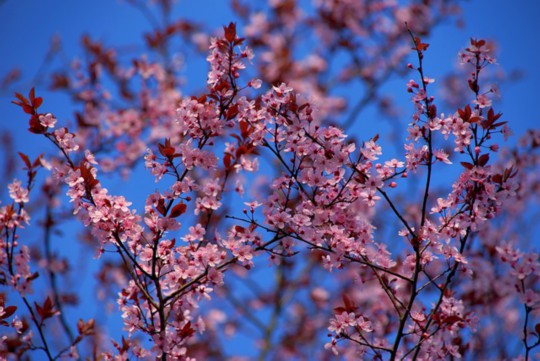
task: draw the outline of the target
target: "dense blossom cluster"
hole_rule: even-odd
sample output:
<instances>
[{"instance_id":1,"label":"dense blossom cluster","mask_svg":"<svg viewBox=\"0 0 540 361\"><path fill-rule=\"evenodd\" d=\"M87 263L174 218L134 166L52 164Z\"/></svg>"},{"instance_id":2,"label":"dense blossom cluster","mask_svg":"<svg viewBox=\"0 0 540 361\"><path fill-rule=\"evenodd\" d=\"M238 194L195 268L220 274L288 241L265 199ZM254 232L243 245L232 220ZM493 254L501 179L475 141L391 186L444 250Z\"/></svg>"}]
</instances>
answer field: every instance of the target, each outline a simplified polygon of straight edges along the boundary
<instances>
[{"instance_id":1,"label":"dense blossom cluster","mask_svg":"<svg viewBox=\"0 0 540 361\"><path fill-rule=\"evenodd\" d=\"M257 340L260 359L323 359L424 360L512 358L529 360L540 343L540 327L538 323L540 262L538 253L521 243L513 218L519 217L539 193L540 132L531 130L511 152L498 144L511 133L479 76L496 59L484 40L472 40L459 57L468 69L469 100L446 115L438 111L433 89L435 81L426 75L423 60L428 47L419 37L455 8L447 1L415 2L402 6L393 1L316 1L314 14L304 14L294 1L272 0L266 12L256 11L237 1L233 7L246 22L245 39L238 36L235 23L224 27L222 35L209 39L207 90L193 97L180 94L173 64L162 64L144 57L121 69L114 54L86 37L84 44L93 59L87 75L80 63L74 64L74 80L56 75L55 87L71 89L84 104L76 129L63 128L53 113L40 113L43 100L32 91L14 101L30 118L30 131L48 139L59 152L56 156L41 156L33 161L20 152L27 174L26 184L16 179L7 187L11 203L0 207L0 278L10 297L0 294L0 326L10 329L1 340L0 356L15 360L31 353L51 360L88 354L106 360L146 359L176 360L223 359L231 355L220 341L242 331L241 320L262 331ZM60 221L59 199L66 193L71 212L79 219L102 265L99 297L115 299L123 324L124 336L109 343L94 319L70 321L64 309L77 301L60 287L57 279L70 271L68 261L51 252L50 238ZM348 136L348 128L366 102L377 101L376 89L408 54L411 44L417 60L408 67L417 71L404 89L410 93L413 108L402 153L388 159L379 134L360 142ZM293 52L298 23L306 24L331 52L344 51L352 60L333 81L345 86L356 76L366 85L366 95L341 126L327 121L346 104L323 83L331 55L318 49L299 61ZM125 176L140 161L155 182L155 189L148 191L140 215L126 196L110 194L102 174L119 171ZM41 189L46 208L44 254L32 249L18 233L30 223L29 206L39 167L51 172ZM168 35L191 33L199 46L207 40L194 24L179 22L147 36L148 45L166 55ZM116 109L98 80L104 71L119 85L121 96L137 105ZM498 350L490 347L500 335L492 325L501 318L513 340ZM51 286L47 296L30 300L40 276L34 268L42 268ZM259 272L269 262L276 282L268 292ZM54 327L67 336L66 346L54 345L45 327ZM244 298L239 283L258 296ZM132 78L140 82L136 92L127 86ZM452 176L441 181L435 174L450 171ZM270 319L260 319L259 310L268 311ZM261 62L251 65L260 50ZM515 355L512 345L522 345ZM255 67L258 77L248 76Z\"/></svg>"}]
</instances>

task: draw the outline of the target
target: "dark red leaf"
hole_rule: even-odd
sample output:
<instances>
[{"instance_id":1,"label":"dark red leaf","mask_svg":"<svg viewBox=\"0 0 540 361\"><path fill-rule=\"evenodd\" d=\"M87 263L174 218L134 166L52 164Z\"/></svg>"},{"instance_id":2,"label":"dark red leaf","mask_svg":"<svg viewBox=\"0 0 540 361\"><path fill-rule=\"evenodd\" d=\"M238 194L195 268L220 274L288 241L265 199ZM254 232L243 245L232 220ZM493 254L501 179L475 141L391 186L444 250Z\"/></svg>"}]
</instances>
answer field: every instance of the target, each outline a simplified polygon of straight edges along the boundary
<instances>
[{"instance_id":1,"label":"dark red leaf","mask_svg":"<svg viewBox=\"0 0 540 361\"><path fill-rule=\"evenodd\" d=\"M28 114L34 114L34 108L32 106L25 104L23 104L22 107L23 111Z\"/></svg>"},{"instance_id":2,"label":"dark red leaf","mask_svg":"<svg viewBox=\"0 0 540 361\"><path fill-rule=\"evenodd\" d=\"M181 215L186 212L187 206L183 203L182 202L173 207L172 211L171 209L170 217L175 218Z\"/></svg>"},{"instance_id":3,"label":"dark red leaf","mask_svg":"<svg viewBox=\"0 0 540 361\"><path fill-rule=\"evenodd\" d=\"M469 122L470 116L471 118L472 111L469 105L466 105L464 109L463 110L459 109L458 108L458 113L461 119L466 122Z\"/></svg>"},{"instance_id":4,"label":"dark red leaf","mask_svg":"<svg viewBox=\"0 0 540 361\"><path fill-rule=\"evenodd\" d=\"M226 40L230 43L233 43L236 37L236 24L232 22L227 26L224 26L224 36Z\"/></svg>"},{"instance_id":5,"label":"dark red leaf","mask_svg":"<svg viewBox=\"0 0 540 361\"><path fill-rule=\"evenodd\" d=\"M44 317L43 316L44 312L42 308L42 307L35 302L34 303L35 307L37 312L41 319L42 321Z\"/></svg>"},{"instance_id":6,"label":"dark red leaf","mask_svg":"<svg viewBox=\"0 0 540 361\"><path fill-rule=\"evenodd\" d=\"M506 121L502 121L504 122L499 122L494 124L493 123L491 127L494 128L496 128L503 125L509 123Z\"/></svg>"},{"instance_id":7,"label":"dark red leaf","mask_svg":"<svg viewBox=\"0 0 540 361\"><path fill-rule=\"evenodd\" d=\"M40 154L34 161L32 164L32 168L34 168L40 165L41 165L41 160L43 156L43 154Z\"/></svg>"},{"instance_id":8,"label":"dark red leaf","mask_svg":"<svg viewBox=\"0 0 540 361\"><path fill-rule=\"evenodd\" d=\"M81 319L79 319L77 323L77 328L79 332L80 335L92 335L94 332L95 321L92 319L88 320L88 322L85 322Z\"/></svg>"},{"instance_id":9,"label":"dark red leaf","mask_svg":"<svg viewBox=\"0 0 540 361\"><path fill-rule=\"evenodd\" d=\"M431 119L435 118L437 115L437 109L436 105L433 104L429 106L428 111L428 117Z\"/></svg>"},{"instance_id":10,"label":"dark red leaf","mask_svg":"<svg viewBox=\"0 0 540 361\"><path fill-rule=\"evenodd\" d=\"M223 158L223 163L225 167L226 170L230 170L231 165L232 155L226 152Z\"/></svg>"},{"instance_id":11,"label":"dark red leaf","mask_svg":"<svg viewBox=\"0 0 540 361\"><path fill-rule=\"evenodd\" d=\"M462 321L462 318L458 316L454 315L450 316L449 316L445 318L444 317L444 322L448 324L448 325L452 325L460 321Z\"/></svg>"},{"instance_id":12,"label":"dark red leaf","mask_svg":"<svg viewBox=\"0 0 540 361\"><path fill-rule=\"evenodd\" d=\"M249 130L249 124L245 121L241 120L239 124L241 133L241 135L244 139L248 137L250 133Z\"/></svg>"},{"instance_id":13,"label":"dark red leaf","mask_svg":"<svg viewBox=\"0 0 540 361\"><path fill-rule=\"evenodd\" d=\"M346 311L348 312L352 312L356 311L357 307L354 303L349 297L348 295L344 294L343 293L342 297L345 307Z\"/></svg>"},{"instance_id":14,"label":"dark red leaf","mask_svg":"<svg viewBox=\"0 0 540 361\"><path fill-rule=\"evenodd\" d=\"M165 144L158 144L158 147L160 154L167 158L171 158L175 155L175 151L174 147L171 146L170 141L168 138L165 142Z\"/></svg>"},{"instance_id":15,"label":"dark red leaf","mask_svg":"<svg viewBox=\"0 0 540 361\"><path fill-rule=\"evenodd\" d=\"M503 179L501 174L496 174L492 176L492 180L496 183L497 183L501 184Z\"/></svg>"},{"instance_id":16,"label":"dark red leaf","mask_svg":"<svg viewBox=\"0 0 540 361\"><path fill-rule=\"evenodd\" d=\"M417 51L422 52L428 49L429 45L428 43L422 43L421 39L419 37L415 37L414 42L415 40L416 49Z\"/></svg>"},{"instance_id":17,"label":"dark red leaf","mask_svg":"<svg viewBox=\"0 0 540 361\"><path fill-rule=\"evenodd\" d=\"M5 319L9 317L17 310L17 306L9 306L4 308L4 314L0 316L1 319Z\"/></svg>"},{"instance_id":18,"label":"dark red leaf","mask_svg":"<svg viewBox=\"0 0 540 361\"><path fill-rule=\"evenodd\" d=\"M238 106L237 104L232 105L234 106L229 107L226 114L226 118L230 120L231 119L232 119L239 113Z\"/></svg>"},{"instance_id":19,"label":"dark red leaf","mask_svg":"<svg viewBox=\"0 0 540 361\"><path fill-rule=\"evenodd\" d=\"M161 215L164 216L166 215L166 210L164 204L164 199L162 198L160 198L156 207L156 208Z\"/></svg>"},{"instance_id":20,"label":"dark red leaf","mask_svg":"<svg viewBox=\"0 0 540 361\"><path fill-rule=\"evenodd\" d=\"M478 160L478 165L480 166L484 166L489 160L489 154L487 153L482 155L481 155Z\"/></svg>"},{"instance_id":21,"label":"dark red leaf","mask_svg":"<svg viewBox=\"0 0 540 361\"><path fill-rule=\"evenodd\" d=\"M195 331L191 326L191 322L187 322L189 323L186 323L180 332L179 335L181 338L187 338L192 336L195 332Z\"/></svg>"},{"instance_id":22,"label":"dark red leaf","mask_svg":"<svg viewBox=\"0 0 540 361\"><path fill-rule=\"evenodd\" d=\"M499 118L504 114L500 113L495 114L493 108L490 108L488 112L488 120L493 121L495 121L499 119Z\"/></svg>"},{"instance_id":23,"label":"dark red leaf","mask_svg":"<svg viewBox=\"0 0 540 361\"><path fill-rule=\"evenodd\" d=\"M46 132L46 128L40 123L37 115L32 115L32 116L29 121L29 131L36 134L42 134Z\"/></svg>"},{"instance_id":24,"label":"dark red leaf","mask_svg":"<svg viewBox=\"0 0 540 361\"><path fill-rule=\"evenodd\" d=\"M34 107L35 109L39 108L42 104L43 102L43 98L41 97L37 97L34 102Z\"/></svg>"},{"instance_id":25,"label":"dark red leaf","mask_svg":"<svg viewBox=\"0 0 540 361\"><path fill-rule=\"evenodd\" d=\"M202 104L205 103L206 103L207 99L207 95L206 94L202 94L200 97L196 98L197 101Z\"/></svg>"},{"instance_id":26,"label":"dark red leaf","mask_svg":"<svg viewBox=\"0 0 540 361\"><path fill-rule=\"evenodd\" d=\"M477 82L470 79L468 81L469 87L473 92L477 93L479 91L479 87Z\"/></svg>"},{"instance_id":27,"label":"dark red leaf","mask_svg":"<svg viewBox=\"0 0 540 361\"><path fill-rule=\"evenodd\" d=\"M21 102L12 101L18 105L20 105L25 104L30 105L29 101L21 94L20 93L16 93L15 95L20 101Z\"/></svg>"},{"instance_id":28,"label":"dark red leaf","mask_svg":"<svg viewBox=\"0 0 540 361\"><path fill-rule=\"evenodd\" d=\"M33 167L32 166L29 158L28 157L28 156L21 152L18 152L18 153L20 157L23 161L25 164L27 168L25 169L29 169Z\"/></svg>"}]
</instances>

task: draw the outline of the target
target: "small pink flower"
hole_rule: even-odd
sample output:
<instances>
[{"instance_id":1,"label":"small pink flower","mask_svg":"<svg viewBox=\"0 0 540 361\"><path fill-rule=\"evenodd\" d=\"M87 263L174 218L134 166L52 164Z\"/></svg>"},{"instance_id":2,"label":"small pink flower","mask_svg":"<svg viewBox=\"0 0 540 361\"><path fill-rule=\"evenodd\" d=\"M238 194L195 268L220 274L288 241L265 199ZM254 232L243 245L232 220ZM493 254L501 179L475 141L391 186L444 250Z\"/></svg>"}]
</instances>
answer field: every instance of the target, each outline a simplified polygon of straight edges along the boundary
<instances>
[{"instance_id":1,"label":"small pink flower","mask_svg":"<svg viewBox=\"0 0 540 361\"><path fill-rule=\"evenodd\" d=\"M434 149L433 154L438 161L448 164L452 164L452 162L448 159L449 155L445 152L442 150L435 150Z\"/></svg>"},{"instance_id":2,"label":"small pink flower","mask_svg":"<svg viewBox=\"0 0 540 361\"><path fill-rule=\"evenodd\" d=\"M527 289L524 294L520 294L520 296L521 302L529 307L537 307L540 303L540 293L534 291L530 289Z\"/></svg>"},{"instance_id":3,"label":"small pink flower","mask_svg":"<svg viewBox=\"0 0 540 361\"><path fill-rule=\"evenodd\" d=\"M68 152L75 151L79 149L79 145L76 144L75 140L75 136L73 133L69 133L66 128L61 128L56 130L53 132L58 143L64 150Z\"/></svg>"},{"instance_id":4,"label":"small pink flower","mask_svg":"<svg viewBox=\"0 0 540 361\"><path fill-rule=\"evenodd\" d=\"M253 201L251 202L244 202L245 205L249 207L250 211L251 212L253 213L255 209L261 206L263 204L257 201Z\"/></svg>"},{"instance_id":5,"label":"small pink flower","mask_svg":"<svg viewBox=\"0 0 540 361\"><path fill-rule=\"evenodd\" d=\"M259 89L261 87L262 83L263 82L259 79L252 79L248 84L248 86L252 87L254 89Z\"/></svg>"},{"instance_id":6,"label":"small pink flower","mask_svg":"<svg viewBox=\"0 0 540 361\"><path fill-rule=\"evenodd\" d=\"M489 107L492 105L492 101L485 95L481 94L476 97L478 98L474 100L473 103L478 105L480 108L484 108Z\"/></svg>"},{"instance_id":7,"label":"small pink flower","mask_svg":"<svg viewBox=\"0 0 540 361\"><path fill-rule=\"evenodd\" d=\"M39 116L39 120L42 126L52 128L56 125L57 120L51 113L47 113L47 114Z\"/></svg>"},{"instance_id":8,"label":"small pink flower","mask_svg":"<svg viewBox=\"0 0 540 361\"><path fill-rule=\"evenodd\" d=\"M28 189L21 187L21 181L20 181L16 179L9 185L8 184L9 196L17 203L28 203L29 201Z\"/></svg>"}]
</instances>

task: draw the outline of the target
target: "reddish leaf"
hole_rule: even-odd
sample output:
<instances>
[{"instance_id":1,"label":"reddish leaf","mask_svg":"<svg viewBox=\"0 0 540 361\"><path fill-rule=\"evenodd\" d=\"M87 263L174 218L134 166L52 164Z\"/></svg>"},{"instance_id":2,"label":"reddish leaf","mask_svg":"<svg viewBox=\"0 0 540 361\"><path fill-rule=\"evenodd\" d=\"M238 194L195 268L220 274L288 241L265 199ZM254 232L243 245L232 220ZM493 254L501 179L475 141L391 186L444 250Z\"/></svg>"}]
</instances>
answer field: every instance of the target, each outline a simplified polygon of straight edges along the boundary
<instances>
[{"instance_id":1,"label":"reddish leaf","mask_svg":"<svg viewBox=\"0 0 540 361\"><path fill-rule=\"evenodd\" d=\"M4 314L0 316L0 319L5 319L9 317L17 310L17 306L9 306L4 308Z\"/></svg>"},{"instance_id":2,"label":"reddish leaf","mask_svg":"<svg viewBox=\"0 0 540 361\"><path fill-rule=\"evenodd\" d=\"M422 43L421 39L419 37L415 37L414 40L416 48L414 49L420 52L422 52L428 49L429 45L428 43Z\"/></svg>"},{"instance_id":3,"label":"reddish leaf","mask_svg":"<svg viewBox=\"0 0 540 361\"><path fill-rule=\"evenodd\" d=\"M223 158L223 163L225 167L226 170L230 170L231 166L232 155L226 152Z\"/></svg>"},{"instance_id":4,"label":"reddish leaf","mask_svg":"<svg viewBox=\"0 0 540 361\"><path fill-rule=\"evenodd\" d=\"M429 106L428 111L428 117L431 119L435 118L437 115L437 109L436 105L433 104Z\"/></svg>"},{"instance_id":5,"label":"reddish leaf","mask_svg":"<svg viewBox=\"0 0 540 361\"><path fill-rule=\"evenodd\" d=\"M187 206L183 203L182 202L173 207L173 208L171 211L170 216L171 218L175 218L181 215L186 212Z\"/></svg>"},{"instance_id":6,"label":"reddish leaf","mask_svg":"<svg viewBox=\"0 0 540 361\"><path fill-rule=\"evenodd\" d=\"M33 115L34 111L34 108L32 106L25 104L24 105L23 103L22 108L25 113Z\"/></svg>"},{"instance_id":7,"label":"reddish leaf","mask_svg":"<svg viewBox=\"0 0 540 361\"><path fill-rule=\"evenodd\" d=\"M238 106L237 104L232 105L234 106L229 107L226 114L226 118L230 120L231 119L232 119L239 113Z\"/></svg>"},{"instance_id":8,"label":"reddish leaf","mask_svg":"<svg viewBox=\"0 0 540 361\"><path fill-rule=\"evenodd\" d=\"M235 40L236 36L236 24L232 22L227 26L224 26L224 36L226 40L230 43L231 43Z\"/></svg>"},{"instance_id":9,"label":"reddish leaf","mask_svg":"<svg viewBox=\"0 0 540 361\"><path fill-rule=\"evenodd\" d=\"M496 183L497 183L501 184L503 179L501 174L496 174L492 176L492 180Z\"/></svg>"},{"instance_id":10,"label":"reddish leaf","mask_svg":"<svg viewBox=\"0 0 540 361\"><path fill-rule=\"evenodd\" d=\"M166 210L164 204L164 199L162 198L160 198L156 207L156 208L161 215L164 216L166 215Z\"/></svg>"},{"instance_id":11,"label":"reddish leaf","mask_svg":"<svg viewBox=\"0 0 540 361\"><path fill-rule=\"evenodd\" d=\"M18 152L18 153L20 157L23 161L25 164L27 168L24 169L28 169L32 168L32 166L29 158L28 157L28 156L21 152Z\"/></svg>"},{"instance_id":12,"label":"reddish leaf","mask_svg":"<svg viewBox=\"0 0 540 361\"><path fill-rule=\"evenodd\" d=\"M239 122L240 129L241 133L241 135L244 139L248 137L249 135L249 124L245 121L243 120Z\"/></svg>"},{"instance_id":13,"label":"reddish leaf","mask_svg":"<svg viewBox=\"0 0 540 361\"><path fill-rule=\"evenodd\" d=\"M29 282L30 281L37 279L39 276L39 272L34 272L33 274L26 278Z\"/></svg>"},{"instance_id":14,"label":"reddish leaf","mask_svg":"<svg viewBox=\"0 0 540 361\"><path fill-rule=\"evenodd\" d=\"M493 108L490 108L488 112L488 120L491 121L495 121L499 119L502 115L502 113L499 113L495 114Z\"/></svg>"},{"instance_id":15,"label":"reddish leaf","mask_svg":"<svg viewBox=\"0 0 540 361\"><path fill-rule=\"evenodd\" d=\"M234 42L235 47L236 46L240 45L244 42L245 38L236 38Z\"/></svg>"},{"instance_id":16,"label":"reddish leaf","mask_svg":"<svg viewBox=\"0 0 540 361\"><path fill-rule=\"evenodd\" d=\"M206 94L202 94L200 97L196 98L195 98L198 102L202 104L205 103L206 103L207 99L207 95Z\"/></svg>"},{"instance_id":17,"label":"reddish leaf","mask_svg":"<svg viewBox=\"0 0 540 361\"><path fill-rule=\"evenodd\" d=\"M40 154L34 161L32 164L32 168L34 168L41 165L41 160L43 156L43 154Z\"/></svg>"},{"instance_id":18,"label":"reddish leaf","mask_svg":"<svg viewBox=\"0 0 540 361\"><path fill-rule=\"evenodd\" d=\"M247 154L248 153L248 149L246 145L244 144L240 145L236 151L236 158L239 159L241 155Z\"/></svg>"},{"instance_id":19,"label":"reddish leaf","mask_svg":"<svg viewBox=\"0 0 540 361\"><path fill-rule=\"evenodd\" d=\"M470 116L471 118L472 111L469 105L466 105L464 109L463 110L459 109L458 108L458 113L461 119L466 122L469 122Z\"/></svg>"},{"instance_id":20,"label":"reddish leaf","mask_svg":"<svg viewBox=\"0 0 540 361\"><path fill-rule=\"evenodd\" d=\"M118 344L116 341L112 341L114 346L121 354L127 352L130 348L130 341L125 339L124 335L123 337L122 335L122 345Z\"/></svg>"},{"instance_id":21,"label":"reddish leaf","mask_svg":"<svg viewBox=\"0 0 540 361\"><path fill-rule=\"evenodd\" d=\"M468 81L469 87L473 92L477 93L479 91L479 87L477 82L470 79Z\"/></svg>"},{"instance_id":22,"label":"reddish leaf","mask_svg":"<svg viewBox=\"0 0 540 361\"><path fill-rule=\"evenodd\" d=\"M160 153L164 156L168 158L171 158L175 153L175 152L174 148L170 147L160 147Z\"/></svg>"},{"instance_id":23,"label":"reddish leaf","mask_svg":"<svg viewBox=\"0 0 540 361\"><path fill-rule=\"evenodd\" d=\"M460 321L462 321L462 318L458 316L454 315L450 316L449 316L445 318L444 317L444 322L448 324L448 325L452 325Z\"/></svg>"},{"instance_id":24,"label":"reddish leaf","mask_svg":"<svg viewBox=\"0 0 540 361\"><path fill-rule=\"evenodd\" d=\"M77 328L79 332L80 335L91 335L94 333L94 329L95 323L94 319L90 319L89 321L85 322L81 319L79 319L77 323Z\"/></svg>"},{"instance_id":25,"label":"reddish leaf","mask_svg":"<svg viewBox=\"0 0 540 361\"><path fill-rule=\"evenodd\" d=\"M484 166L489 160L489 154L487 153L482 155L481 155L478 160L478 165L480 166Z\"/></svg>"},{"instance_id":26,"label":"reddish leaf","mask_svg":"<svg viewBox=\"0 0 540 361\"><path fill-rule=\"evenodd\" d=\"M357 307L354 303L349 297L348 295L344 294L343 293L342 297L345 307L346 311L348 312L352 312L356 311Z\"/></svg>"},{"instance_id":27,"label":"reddish leaf","mask_svg":"<svg viewBox=\"0 0 540 361\"><path fill-rule=\"evenodd\" d=\"M469 123L476 123L480 121L482 119L478 116L473 116L469 119Z\"/></svg>"},{"instance_id":28,"label":"reddish leaf","mask_svg":"<svg viewBox=\"0 0 540 361\"><path fill-rule=\"evenodd\" d=\"M195 332L195 331L191 326L191 322L188 322L182 329L179 334L180 337L183 338L187 338L192 336Z\"/></svg>"},{"instance_id":29,"label":"reddish leaf","mask_svg":"<svg viewBox=\"0 0 540 361\"><path fill-rule=\"evenodd\" d=\"M12 102L19 104L17 105L25 104L30 105L29 101L21 94L20 93L16 93L15 96L21 101L19 102L14 101Z\"/></svg>"},{"instance_id":30,"label":"reddish leaf","mask_svg":"<svg viewBox=\"0 0 540 361\"><path fill-rule=\"evenodd\" d=\"M163 144L158 144L158 147L160 154L167 158L173 158L175 155L175 151L174 147L171 146L170 139L166 139L165 143Z\"/></svg>"},{"instance_id":31,"label":"reddish leaf","mask_svg":"<svg viewBox=\"0 0 540 361\"><path fill-rule=\"evenodd\" d=\"M21 337L10 337L3 340L4 345L5 343L5 348L7 351L12 353L19 352L19 348L23 345L23 342Z\"/></svg>"},{"instance_id":32,"label":"reddish leaf","mask_svg":"<svg viewBox=\"0 0 540 361\"><path fill-rule=\"evenodd\" d=\"M94 176L91 171L91 167L87 165L85 161L83 161L80 167L75 168L80 170L81 176L84 180L85 181L85 185L88 191L91 191L99 182Z\"/></svg>"},{"instance_id":33,"label":"reddish leaf","mask_svg":"<svg viewBox=\"0 0 540 361\"><path fill-rule=\"evenodd\" d=\"M29 96L30 102L33 108L36 109L42 104L43 100L41 97L36 97L35 94L35 88L32 88L29 93Z\"/></svg>"},{"instance_id":34,"label":"reddish leaf","mask_svg":"<svg viewBox=\"0 0 540 361\"><path fill-rule=\"evenodd\" d=\"M29 131L36 134L42 134L46 132L46 127L45 127L41 124L37 115L32 115L32 116L29 121ZM31 111L30 114L32 114Z\"/></svg>"},{"instance_id":35,"label":"reddish leaf","mask_svg":"<svg viewBox=\"0 0 540 361\"><path fill-rule=\"evenodd\" d=\"M493 123L491 127L494 128L496 128L503 125L509 123L506 121L502 121L504 122L499 122L494 124Z\"/></svg>"}]
</instances>

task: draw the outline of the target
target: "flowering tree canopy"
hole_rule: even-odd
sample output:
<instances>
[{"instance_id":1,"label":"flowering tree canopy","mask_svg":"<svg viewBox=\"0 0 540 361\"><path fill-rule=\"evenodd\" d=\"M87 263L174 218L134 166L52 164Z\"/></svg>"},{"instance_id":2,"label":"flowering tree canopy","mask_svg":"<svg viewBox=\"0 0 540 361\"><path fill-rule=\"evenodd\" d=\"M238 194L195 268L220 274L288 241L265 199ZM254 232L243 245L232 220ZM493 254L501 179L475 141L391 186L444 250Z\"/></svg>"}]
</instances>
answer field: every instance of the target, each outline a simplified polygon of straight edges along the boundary
<instances>
[{"instance_id":1,"label":"flowering tree canopy","mask_svg":"<svg viewBox=\"0 0 540 361\"><path fill-rule=\"evenodd\" d=\"M127 0L147 17L153 29L144 35L145 53L126 56L121 49L85 36L82 41L85 57L46 74L46 80L17 93L12 103L20 108L33 141L42 144L43 153L36 157L19 148L16 177L6 166L6 196L0 207L0 355L3 359L188 360L256 359L263 360L454 360L532 360L540 349L540 263L534 222L540 193L540 128L528 131L516 142L507 142L513 124L496 104L496 48L493 42L472 38L459 54L460 71L436 82L425 62L430 56L428 36L443 19L460 17L458 1L317 0L310 4L292 0L231 1L234 21L217 30L190 19L172 17L173 0ZM207 83L187 88L178 52L192 59L207 59ZM44 87L70 96L74 119L62 119L47 103ZM379 90L393 77L404 85L395 92L410 94L410 107L403 111ZM392 130L379 133L360 132L359 119L369 105L375 110L372 122L387 122ZM96 280L91 296L83 296L71 287L88 269L83 265L92 263ZM125 183L119 193L108 186L116 178ZM84 309L95 303L102 318L94 317ZM128 188L137 189L134 197L128 196ZM122 324L116 332L110 324Z\"/></svg>"}]
</instances>

